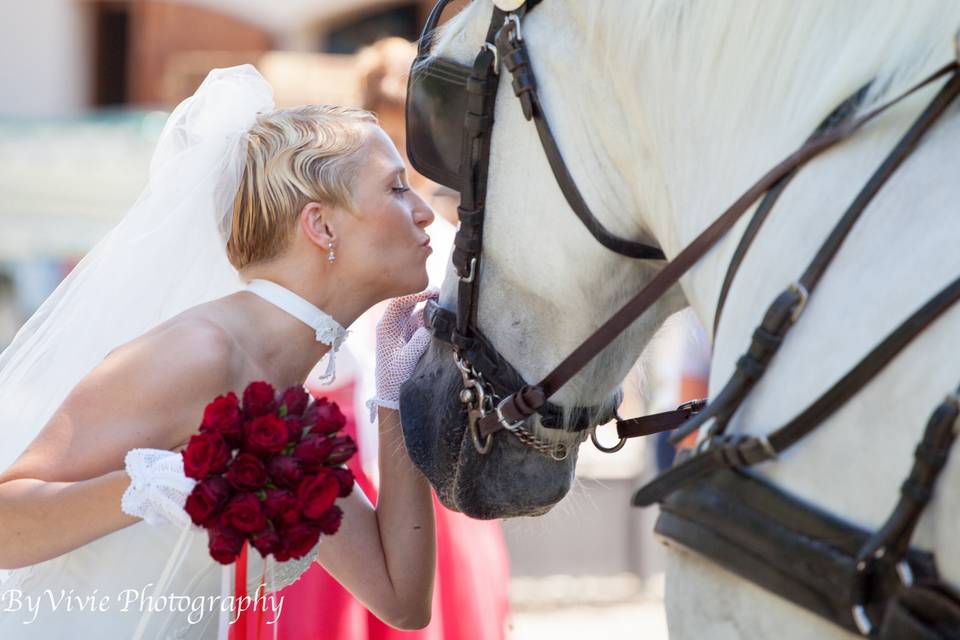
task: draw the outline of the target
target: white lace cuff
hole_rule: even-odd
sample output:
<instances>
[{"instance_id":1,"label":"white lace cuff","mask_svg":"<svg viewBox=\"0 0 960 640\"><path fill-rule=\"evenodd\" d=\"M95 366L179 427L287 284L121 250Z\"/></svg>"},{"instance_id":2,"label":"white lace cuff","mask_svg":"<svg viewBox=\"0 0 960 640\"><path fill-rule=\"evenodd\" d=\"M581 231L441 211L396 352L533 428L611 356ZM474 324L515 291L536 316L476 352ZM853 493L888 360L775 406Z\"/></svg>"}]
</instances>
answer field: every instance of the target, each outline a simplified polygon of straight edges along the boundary
<instances>
[{"instance_id":1,"label":"white lace cuff","mask_svg":"<svg viewBox=\"0 0 960 640\"><path fill-rule=\"evenodd\" d=\"M316 560L319 545L323 542L324 535L319 540L309 553L298 559L293 559L283 562L278 562L271 556L265 559L251 547L249 551L249 557L247 575L247 595L256 594L263 572L264 561L268 563L263 593L276 593L298 581Z\"/></svg>"},{"instance_id":2,"label":"white lace cuff","mask_svg":"<svg viewBox=\"0 0 960 640\"><path fill-rule=\"evenodd\" d=\"M124 513L141 518L149 524L154 525L172 523L181 528L191 525L191 519L184 509L186 499L196 484L195 480L185 476L181 454L165 450L140 448L131 450L125 455L125 468L132 481L121 498L121 508Z\"/></svg>"}]
</instances>

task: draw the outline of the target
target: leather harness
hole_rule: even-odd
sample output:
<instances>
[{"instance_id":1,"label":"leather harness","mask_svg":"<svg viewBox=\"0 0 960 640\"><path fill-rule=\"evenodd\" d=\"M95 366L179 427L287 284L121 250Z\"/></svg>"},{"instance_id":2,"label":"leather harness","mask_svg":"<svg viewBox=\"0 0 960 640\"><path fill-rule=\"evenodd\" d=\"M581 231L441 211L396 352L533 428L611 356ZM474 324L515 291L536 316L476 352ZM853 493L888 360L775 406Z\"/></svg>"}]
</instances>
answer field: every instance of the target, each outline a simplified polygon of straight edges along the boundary
<instances>
[{"instance_id":1,"label":"leather harness","mask_svg":"<svg viewBox=\"0 0 960 640\"><path fill-rule=\"evenodd\" d=\"M476 326L488 162L500 63L509 70L525 119L533 121L555 178L571 209L597 241L612 251L634 259L663 259L659 248L616 237L591 213L565 164L543 109L521 29L522 19L540 0L497 0L484 44L470 68L430 57L423 49L449 0L439 0L428 20L410 79L408 103L408 154L418 171L461 192L460 221L452 259L459 278L456 314L435 304L428 308L428 323L436 338L450 343L466 386L460 397L467 408L471 434L480 453L489 451L492 436L505 429L541 451L558 456L531 436L521 425L536 413L546 428L564 428L561 409L548 400L676 283L763 196L732 258L718 298L715 331L730 287L749 246L790 181L807 162L846 139L899 101L945 77L943 86L859 192L798 280L787 287L767 309L732 377L711 403L688 403L671 412L627 420L616 417L620 441L679 427L671 438L675 440L710 424L699 446L634 495L634 505L663 504L657 530L666 537L690 547L747 578L852 631L891 639L908 630L919 638L958 638L960 626L960 599L937 575L933 556L909 548L911 536L955 441L960 391L951 393L930 419L894 512L877 532L868 534L799 501L745 471L754 464L771 460L809 434L880 371L925 328L960 299L960 278L952 282L904 321L832 387L789 423L765 436L726 434L728 422L763 374L857 220L881 188L960 93L958 61L950 62L893 100L853 118L867 90L865 86L837 108L802 146L766 173L658 273L637 294L538 383L526 384L513 366L497 351ZM456 128L443 122L444 88L456 92L463 116L458 167L451 166L450 142L438 142L430 133ZM758 546L776 550L780 544L794 549L799 560L819 569L816 577L789 565L793 556L758 550ZM598 408L578 407L565 429L588 429ZM743 518L730 518L728 509L741 509Z\"/></svg>"}]
</instances>

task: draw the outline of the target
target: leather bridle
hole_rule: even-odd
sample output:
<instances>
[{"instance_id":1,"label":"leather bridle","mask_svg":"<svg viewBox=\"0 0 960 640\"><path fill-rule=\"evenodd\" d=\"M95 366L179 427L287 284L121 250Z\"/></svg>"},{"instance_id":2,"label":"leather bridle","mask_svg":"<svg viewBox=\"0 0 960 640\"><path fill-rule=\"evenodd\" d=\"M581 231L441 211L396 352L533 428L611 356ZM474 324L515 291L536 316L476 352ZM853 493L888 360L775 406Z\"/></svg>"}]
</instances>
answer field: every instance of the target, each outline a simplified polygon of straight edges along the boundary
<instances>
[{"instance_id":1,"label":"leather bridle","mask_svg":"<svg viewBox=\"0 0 960 640\"><path fill-rule=\"evenodd\" d=\"M855 118L849 118L850 107L863 90L843 104L806 143L766 173L657 274L638 293L539 382L529 385L489 341L477 327L477 303L482 253L487 175L499 67L501 63L512 75L512 87L526 119L533 121L555 179L572 210L598 242L612 251L636 259L663 259L661 250L640 242L619 238L610 233L590 211L564 161L543 109L522 31L523 18L541 0L496 0L485 41L468 72L453 84L466 95L459 168L442 173L425 161L419 147L426 136L416 123L431 120L416 112L423 77L446 81L455 75L457 64L429 57L423 49L449 0L440 0L431 13L421 39L421 52L411 71L408 102L408 155L417 170L448 185L458 179L461 202L458 210L460 221L452 258L459 280L456 314L435 304L428 305L428 323L436 338L450 343L465 386L460 396L468 415L468 429L479 453L489 452L493 435L504 429L532 446L561 459L568 455L566 448L538 440L522 423L537 413L544 428L564 428L561 409L548 400L672 287L697 261L713 248L762 195L768 194L750 227L757 229L792 176L807 162L855 133L871 120L911 94L956 71L957 62L951 62L898 97ZM674 411L624 421L615 413L599 424L616 417L619 445L605 450L614 451L628 438L704 422L695 417L704 404L700 401L683 405ZM791 322L798 316L820 274L812 274L790 286L779 300L778 313ZM570 411L573 419L566 428L575 432L592 427L590 417L603 413L594 407L578 407ZM724 286L726 292L749 240L733 263ZM874 180L874 194L892 170ZM835 252L846 233L842 231L830 250ZM820 259L824 269L832 255ZM847 229L860 212L849 216ZM869 196L861 204L860 213L869 201ZM907 155L912 146L900 151Z\"/></svg>"}]
</instances>

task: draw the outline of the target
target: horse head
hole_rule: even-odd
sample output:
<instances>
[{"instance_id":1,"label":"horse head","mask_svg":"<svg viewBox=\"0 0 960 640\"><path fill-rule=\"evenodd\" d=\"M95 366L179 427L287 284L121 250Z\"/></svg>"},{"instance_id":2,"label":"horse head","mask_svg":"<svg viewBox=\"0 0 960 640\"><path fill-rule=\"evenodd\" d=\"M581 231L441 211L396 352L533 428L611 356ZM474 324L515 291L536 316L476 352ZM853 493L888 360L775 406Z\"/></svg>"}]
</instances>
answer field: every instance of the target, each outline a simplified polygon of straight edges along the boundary
<instances>
[{"instance_id":1,"label":"horse head","mask_svg":"<svg viewBox=\"0 0 960 640\"><path fill-rule=\"evenodd\" d=\"M630 260L598 244L572 212L556 183L533 124L525 120L511 88L509 74L503 69L495 107L495 126L492 134L479 286L477 326L493 347L528 384L540 380L660 269L662 261ZM682 296L676 288L648 314L635 322L550 399L562 411L561 428L545 428L539 415L524 421L523 428L544 444L561 444L570 454L558 457L504 430L494 434L489 451L483 454L466 428L467 416L460 395L465 385L450 345L435 339L403 389L400 406L406 446L414 462L424 472L447 507L481 519L543 514L569 492L579 447L588 431L572 431L573 414L591 408L580 420L595 425L602 415L609 417L619 401L619 385L662 319L682 305ZM631 134L613 85L601 75L586 72L585 33L577 31L580 21L561 19L551 22L531 19L523 25L536 69L546 81L541 84L541 98L556 133L563 158L596 218L616 236L634 241L651 241L643 213L652 204L636 190L635 172L646 151ZM483 44L492 9L490 1L475 1L449 23L430 54L470 65ZM453 312L457 309L458 277L451 265L441 290L440 306ZM547 49L559 22L571 30L561 37L582 46Z\"/></svg>"}]
</instances>

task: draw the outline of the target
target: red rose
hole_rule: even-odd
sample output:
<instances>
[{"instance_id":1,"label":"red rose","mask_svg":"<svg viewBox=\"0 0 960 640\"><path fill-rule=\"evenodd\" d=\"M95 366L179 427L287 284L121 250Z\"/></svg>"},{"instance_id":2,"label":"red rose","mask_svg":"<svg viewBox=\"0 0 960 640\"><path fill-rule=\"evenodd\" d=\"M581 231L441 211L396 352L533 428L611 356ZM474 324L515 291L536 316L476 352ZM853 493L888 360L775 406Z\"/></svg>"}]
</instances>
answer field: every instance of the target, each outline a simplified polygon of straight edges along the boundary
<instances>
[{"instance_id":1,"label":"red rose","mask_svg":"<svg viewBox=\"0 0 960 640\"><path fill-rule=\"evenodd\" d=\"M254 534L251 539L252 544L263 557L264 557L281 549L281 539L275 530L269 526Z\"/></svg>"},{"instance_id":2,"label":"red rose","mask_svg":"<svg viewBox=\"0 0 960 640\"><path fill-rule=\"evenodd\" d=\"M243 491L253 491L261 488L267 483L267 470L263 463L257 456L247 453L240 453L231 462L225 476L232 486Z\"/></svg>"},{"instance_id":3,"label":"red rose","mask_svg":"<svg viewBox=\"0 0 960 640\"><path fill-rule=\"evenodd\" d=\"M299 461L294 456L273 456L266 465L271 478L276 485L287 487L295 487L299 484L303 477L303 470Z\"/></svg>"},{"instance_id":4,"label":"red rose","mask_svg":"<svg viewBox=\"0 0 960 640\"><path fill-rule=\"evenodd\" d=\"M325 463L329 465L337 465L345 462L356 453L357 449L356 445L352 438L348 435L344 435L336 437L332 441L333 448Z\"/></svg>"},{"instance_id":5,"label":"red rose","mask_svg":"<svg viewBox=\"0 0 960 640\"><path fill-rule=\"evenodd\" d=\"M281 407L286 407L286 412L285 416L301 416L306 408L309 400L309 396L303 386L293 386L284 391L281 397Z\"/></svg>"},{"instance_id":6,"label":"red rose","mask_svg":"<svg viewBox=\"0 0 960 640\"><path fill-rule=\"evenodd\" d=\"M280 527L289 527L303 522L303 519L298 508L295 507L282 513L274 519L275 524Z\"/></svg>"},{"instance_id":7,"label":"red rose","mask_svg":"<svg viewBox=\"0 0 960 640\"><path fill-rule=\"evenodd\" d=\"M322 469L320 473L314 476L307 476L298 487L297 494L298 505L303 516L308 519L315 519L321 517L324 512L332 506L340 490L340 485L336 478L327 469Z\"/></svg>"},{"instance_id":8,"label":"red rose","mask_svg":"<svg viewBox=\"0 0 960 640\"><path fill-rule=\"evenodd\" d=\"M284 420L287 426L288 434L288 443L296 444L301 440L303 433L303 427L302 418L295 416L289 416L284 418Z\"/></svg>"},{"instance_id":9,"label":"red rose","mask_svg":"<svg viewBox=\"0 0 960 640\"><path fill-rule=\"evenodd\" d=\"M219 396L205 408L200 430L219 433L232 446L238 446L242 435L242 417L237 397L232 391L227 394Z\"/></svg>"},{"instance_id":10,"label":"red rose","mask_svg":"<svg viewBox=\"0 0 960 640\"><path fill-rule=\"evenodd\" d=\"M338 431L344 427L346 423L346 418L335 402L331 402L325 398L321 398L314 403L308 410L304 418L305 423L311 425L311 432L318 434L328 434Z\"/></svg>"},{"instance_id":11,"label":"red rose","mask_svg":"<svg viewBox=\"0 0 960 640\"><path fill-rule=\"evenodd\" d=\"M266 518L263 512L260 501L253 493L237 494L227 503L222 512L220 519L221 523L244 533L252 533L263 529L267 524Z\"/></svg>"},{"instance_id":12,"label":"red rose","mask_svg":"<svg viewBox=\"0 0 960 640\"><path fill-rule=\"evenodd\" d=\"M228 527L213 527L208 530L208 546L210 554L216 561L222 564L230 564L235 561L241 550L245 541L245 537L239 532Z\"/></svg>"},{"instance_id":13,"label":"red rose","mask_svg":"<svg viewBox=\"0 0 960 640\"><path fill-rule=\"evenodd\" d=\"M328 438L324 436L314 435L307 435L296 447L293 452L294 457L301 461L308 470L314 470L324 464L333 449L333 442Z\"/></svg>"},{"instance_id":14,"label":"red rose","mask_svg":"<svg viewBox=\"0 0 960 640\"><path fill-rule=\"evenodd\" d=\"M186 448L182 452L185 475L196 480L204 480L208 475L220 473L225 470L231 454L231 450L225 441L219 434L211 432L202 432L191 437Z\"/></svg>"},{"instance_id":15,"label":"red rose","mask_svg":"<svg viewBox=\"0 0 960 640\"><path fill-rule=\"evenodd\" d=\"M330 469L333 476L338 480L340 488L338 495L338 497L345 497L351 493L354 481L354 475L350 469L342 467L335 467Z\"/></svg>"},{"instance_id":16,"label":"red rose","mask_svg":"<svg viewBox=\"0 0 960 640\"><path fill-rule=\"evenodd\" d=\"M338 506L334 505L329 508L316 522L322 533L326 535L334 535L338 530L342 520L343 512Z\"/></svg>"},{"instance_id":17,"label":"red rose","mask_svg":"<svg viewBox=\"0 0 960 640\"><path fill-rule=\"evenodd\" d=\"M213 522L232 493L229 483L220 476L216 476L198 483L187 498L184 508L195 525L206 526Z\"/></svg>"},{"instance_id":18,"label":"red rose","mask_svg":"<svg viewBox=\"0 0 960 640\"><path fill-rule=\"evenodd\" d=\"M284 420L274 415L264 415L252 419L244 426L244 450L259 454L280 452L287 444L289 435L287 426Z\"/></svg>"},{"instance_id":19,"label":"red rose","mask_svg":"<svg viewBox=\"0 0 960 640\"><path fill-rule=\"evenodd\" d=\"M246 416L251 417L263 416L272 413L276 408L276 393L273 386L263 381L255 381L248 385L243 394L243 406Z\"/></svg>"},{"instance_id":20,"label":"red rose","mask_svg":"<svg viewBox=\"0 0 960 640\"><path fill-rule=\"evenodd\" d=\"M281 489L266 489L266 497L263 503L263 508L268 518L277 518L287 512L296 508L298 503L296 497L292 492Z\"/></svg>"},{"instance_id":21,"label":"red rose","mask_svg":"<svg viewBox=\"0 0 960 640\"><path fill-rule=\"evenodd\" d=\"M317 526L309 523L301 523L280 529L279 534L283 547L275 553L275 559L280 562L288 560L301 558L311 551L318 541L321 533Z\"/></svg>"}]
</instances>

